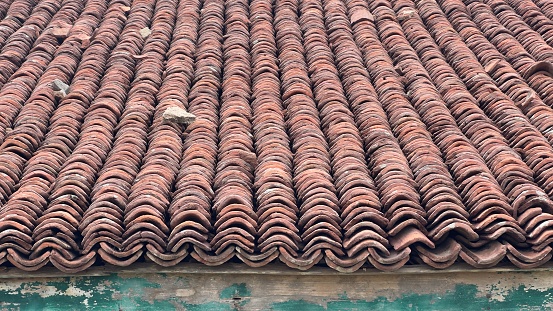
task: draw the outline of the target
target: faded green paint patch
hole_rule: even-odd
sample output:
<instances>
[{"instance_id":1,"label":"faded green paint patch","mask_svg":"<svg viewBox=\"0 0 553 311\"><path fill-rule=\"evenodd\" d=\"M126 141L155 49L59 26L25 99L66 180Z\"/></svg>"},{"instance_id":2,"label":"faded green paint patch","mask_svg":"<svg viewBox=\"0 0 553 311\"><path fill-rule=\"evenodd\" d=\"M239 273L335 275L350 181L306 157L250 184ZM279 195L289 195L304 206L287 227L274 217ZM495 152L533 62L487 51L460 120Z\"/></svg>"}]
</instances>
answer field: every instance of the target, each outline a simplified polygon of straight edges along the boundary
<instances>
[{"instance_id":1,"label":"faded green paint patch","mask_svg":"<svg viewBox=\"0 0 553 311\"><path fill-rule=\"evenodd\" d=\"M309 302L304 300L291 300L289 301L276 303L272 304L271 309L276 311L279 310L294 310L315 311L326 311L325 307L322 306L316 303Z\"/></svg>"},{"instance_id":2,"label":"faded green paint patch","mask_svg":"<svg viewBox=\"0 0 553 311\"><path fill-rule=\"evenodd\" d=\"M0 284L0 307L9 308L19 308L23 310L67 310L67 306L82 306L86 308L108 309L117 310L137 309L146 310L150 307L157 309L157 302L144 300L145 291L152 288L160 288L160 284L150 282L142 278L122 278L113 274L107 277L93 277L59 278L54 281L32 282L24 282L17 286L10 286L13 281Z\"/></svg>"},{"instance_id":3,"label":"faded green paint patch","mask_svg":"<svg viewBox=\"0 0 553 311\"><path fill-rule=\"evenodd\" d=\"M305 311L372 310L402 311L407 310L441 311L446 310L456 311L507 310L545 310L552 310L547 305L553 301L553 289L542 291L526 288L522 285L505 293L503 301L499 301L491 299L487 296L480 296L476 285L458 284L453 291L449 291L444 294L406 294L396 299L392 300L382 297L370 301L346 299L327 300L325 305L323 305L303 300L292 300L284 302L273 303L270 309L276 311L307 310Z\"/></svg>"},{"instance_id":4,"label":"faded green paint patch","mask_svg":"<svg viewBox=\"0 0 553 311\"><path fill-rule=\"evenodd\" d=\"M222 290L220 294L220 299L216 299L202 303L195 304L166 293L165 299L155 299L156 292L163 292L164 280L171 277L159 275L160 281L155 282L139 277L123 278L113 274L108 277L84 277L56 279L56 281L32 282L23 282L16 286L12 286L11 282L0 283L0 309L43 310L66 310L81 306L85 309L100 310L156 310L223 311L236 310L248 303L251 293L245 283L235 284Z\"/></svg>"},{"instance_id":5,"label":"faded green paint patch","mask_svg":"<svg viewBox=\"0 0 553 311\"><path fill-rule=\"evenodd\" d=\"M232 300L232 305L234 309L238 309L246 305L250 301L249 297L251 296L251 292L245 283L241 283L237 284L233 284L228 287L223 289L220 294L219 297L224 300Z\"/></svg>"},{"instance_id":6,"label":"faded green paint patch","mask_svg":"<svg viewBox=\"0 0 553 311\"><path fill-rule=\"evenodd\" d=\"M180 306L185 309L183 310L192 311L230 311L238 309L230 305L224 303L214 302L206 302L208 303L196 304L191 304L183 303L179 305L176 304L176 306ZM179 309L178 307L174 309ZM164 310L162 309L157 309L160 310ZM173 309L169 309L167 310L171 310Z\"/></svg>"},{"instance_id":7,"label":"faded green paint patch","mask_svg":"<svg viewBox=\"0 0 553 311\"><path fill-rule=\"evenodd\" d=\"M231 299L241 297L248 297L252 294L251 292L246 285L246 283L242 283L238 284L233 284L230 286L226 288L221 291L221 294L219 294L219 298L224 299Z\"/></svg>"},{"instance_id":8,"label":"faded green paint patch","mask_svg":"<svg viewBox=\"0 0 553 311\"><path fill-rule=\"evenodd\" d=\"M250 291L245 283L242 283L238 284L234 284L222 290L219 296L222 299L231 299L235 298L248 297L251 295L251 291Z\"/></svg>"}]
</instances>

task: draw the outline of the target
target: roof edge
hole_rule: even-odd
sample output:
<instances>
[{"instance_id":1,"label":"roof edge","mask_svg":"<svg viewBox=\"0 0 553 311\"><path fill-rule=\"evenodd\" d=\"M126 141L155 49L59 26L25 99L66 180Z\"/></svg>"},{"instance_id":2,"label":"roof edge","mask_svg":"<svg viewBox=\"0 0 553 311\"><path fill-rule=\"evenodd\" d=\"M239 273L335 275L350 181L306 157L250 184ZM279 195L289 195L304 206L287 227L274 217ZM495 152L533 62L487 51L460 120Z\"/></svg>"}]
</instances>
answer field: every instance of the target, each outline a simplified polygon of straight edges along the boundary
<instances>
[{"instance_id":1,"label":"roof edge","mask_svg":"<svg viewBox=\"0 0 553 311\"><path fill-rule=\"evenodd\" d=\"M25 279L90 276L105 276L113 274L124 275L162 274L173 275L181 274L194 275L208 274L227 275L289 275L304 276L357 275L410 275L414 274L423 275L470 273L496 273L507 272L512 273L549 272L553 271L553 261L539 267L528 269L522 269L506 264L486 269L478 269L464 263L457 263L446 269L440 270L422 265L405 266L395 271L390 272L377 270L376 268L361 268L354 272L349 273L339 272L328 267L313 267L306 271L302 271L290 268L283 264L270 264L263 267L253 268L244 264L234 263L227 263L222 266L207 266L200 263L185 263L170 267L162 267L154 263L139 263L129 267L121 267L109 265L103 266L94 266L82 272L71 274L60 271L53 267L45 267L32 273L26 272L14 267L0 267L0 279L27 278Z\"/></svg>"}]
</instances>

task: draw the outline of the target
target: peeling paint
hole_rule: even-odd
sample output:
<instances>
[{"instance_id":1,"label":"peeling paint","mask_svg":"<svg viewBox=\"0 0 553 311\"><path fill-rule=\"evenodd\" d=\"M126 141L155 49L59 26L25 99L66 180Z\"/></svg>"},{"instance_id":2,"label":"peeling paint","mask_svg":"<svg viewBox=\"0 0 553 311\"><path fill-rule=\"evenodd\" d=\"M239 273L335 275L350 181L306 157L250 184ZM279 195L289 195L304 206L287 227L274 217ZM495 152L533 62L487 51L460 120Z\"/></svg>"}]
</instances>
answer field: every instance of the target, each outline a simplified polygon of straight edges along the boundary
<instances>
[{"instance_id":1,"label":"peeling paint","mask_svg":"<svg viewBox=\"0 0 553 311\"><path fill-rule=\"evenodd\" d=\"M268 310L280 311L299 310L314 311L321 310L458 310L550 310L553 305L553 272L527 274L507 273L487 273L467 275L422 275L418 276L378 275L369 278L357 275L319 276L232 275L173 274L119 275L24 279L5 279L0 282L0 309L19 310L70 310L82 307L92 310L183 310L193 311Z\"/></svg>"},{"instance_id":2,"label":"peeling paint","mask_svg":"<svg viewBox=\"0 0 553 311\"><path fill-rule=\"evenodd\" d=\"M222 291L221 292L219 296L222 299L232 299L237 298L246 297L251 295L251 291L247 287L246 283L242 283L238 284L234 284L226 288Z\"/></svg>"},{"instance_id":3,"label":"peeling paint","mask_svg":"<svg viewBox=\"0 0 553 311\"><path fill-rule=\"evenodd\" d=\"M271 304L270 310L279 311L302 310L308 311L361 310L376 310L399 311L407 310L436 311L449 310L453 311L490 310L545 310L550 310L550 306L546 305L552 301L548 300L545 304L541 301L547 295L551 295L553 289L548 290L545 296L543 291L528 289L522 286L506 293L503 301L496 301L483 297L479 297L478 290L476 285L469 285L461 284L456 286L453 291L449 291L444 295L428 294L424 295L416 294L406 294L399 298L394 300L389 300L385 297L380 297L372 301L347 299L329 300L326 304L321 305L303 300L293 300Z\"/></svg>"}]
</instances>

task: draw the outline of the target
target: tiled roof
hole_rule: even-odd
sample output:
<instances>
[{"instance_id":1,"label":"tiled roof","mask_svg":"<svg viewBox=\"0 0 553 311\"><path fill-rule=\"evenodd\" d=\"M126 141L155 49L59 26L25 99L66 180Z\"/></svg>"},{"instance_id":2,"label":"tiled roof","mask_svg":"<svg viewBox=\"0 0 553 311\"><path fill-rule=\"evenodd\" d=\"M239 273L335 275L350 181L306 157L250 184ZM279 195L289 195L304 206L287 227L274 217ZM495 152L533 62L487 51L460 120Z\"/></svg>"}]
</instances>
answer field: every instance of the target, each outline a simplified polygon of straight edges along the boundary
<instances>
[{"instance_id":1,"label":"tiled roof","mask_svg":"<svg viewBox=\"0 0 553 311\"><path fill-rule=\"evenodd\" d=\"M146 259L165 266L193 260L212 266L238 260L256 268L278 260L301 270L322 263L340 271L354 271L364 265L390 271L407 264L424 264L443 269L459 261L485 269L507 260L519 267L535 267L552 259L553 231L553 0L254 0L0 0L0 262L30 271L49 264L67 272L81 271L94 264L128 265Z\"/></svg>"}]
</instances>

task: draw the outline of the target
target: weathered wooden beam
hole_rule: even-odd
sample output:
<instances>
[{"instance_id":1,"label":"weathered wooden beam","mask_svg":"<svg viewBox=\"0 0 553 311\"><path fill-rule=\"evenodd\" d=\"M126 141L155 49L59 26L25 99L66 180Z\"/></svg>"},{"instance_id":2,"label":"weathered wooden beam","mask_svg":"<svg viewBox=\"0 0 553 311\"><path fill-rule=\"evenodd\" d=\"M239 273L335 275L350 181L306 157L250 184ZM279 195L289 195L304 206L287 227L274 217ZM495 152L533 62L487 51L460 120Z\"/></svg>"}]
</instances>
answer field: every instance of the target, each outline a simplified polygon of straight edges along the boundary
<instances>
[{"instance_id":1,"label":"weathered wooden beam","mask_svg":"<svg viewBox=\"0 0 553 311\"><path fill-rule=\"evenodd\" d=\"M0 267L0 279L13 278L33 278L92 276L107 276L115 273L120 274L151 274L155 273L172 274L215 274L270 275L287 275L291 276L324 275L332 276L357 275L369 276L374 275L445 274L449 275L461 273L508 273L553 272L553 261L539 267L531 269L519 269L510 264L498 265L489 269L477 269L463 263L458 263L444 270L435 269L428 266L405 266L396 271L390 272L381 271L373 268L364 268L352 273L342 273L327 267L316 266L306 271L302 271L290 268L283 264L275 263L259 268L253 268L244 264L228 263L221 266L208 266L197 263L184 263L171 267L163 267L153 263L136 263L129 267L120 267L108 265L104 266L94 266L82 272L74 274L68 274L60 271L53 267L46 267L31 273L12 267Z\"/></svg>"},{"instance_id":2,"label":"weathered wooden beam","mask_svg":"<svg viewBox=\"0 0 553 311\"><path fill-rule=\"evenodd\" d=\"M420 267L407 267L393 273L386 273L368 269L349 274L338 273L322 267L303 272L276 265L254 269L238 264L227 264L221 267L211 267L195 264L184 264L171 268L163 268L146 263L127 268L107 267L95 267L85 272L70 276L51 269L44 269L28 274L9 267L0 272L0 309L44 310L71 310L83 307L102 310L318 310L546 310L553 306L553 266L549 265L533 270L519 270L508 267L499 267L492 270L475 270L459 264L448 270L436 270Z\"/></svg>"}]
</instances>

